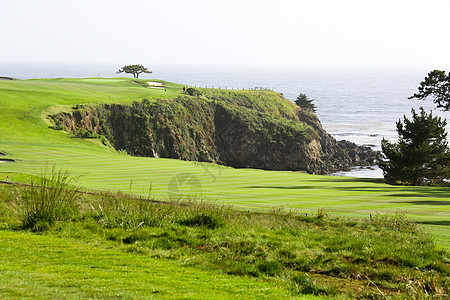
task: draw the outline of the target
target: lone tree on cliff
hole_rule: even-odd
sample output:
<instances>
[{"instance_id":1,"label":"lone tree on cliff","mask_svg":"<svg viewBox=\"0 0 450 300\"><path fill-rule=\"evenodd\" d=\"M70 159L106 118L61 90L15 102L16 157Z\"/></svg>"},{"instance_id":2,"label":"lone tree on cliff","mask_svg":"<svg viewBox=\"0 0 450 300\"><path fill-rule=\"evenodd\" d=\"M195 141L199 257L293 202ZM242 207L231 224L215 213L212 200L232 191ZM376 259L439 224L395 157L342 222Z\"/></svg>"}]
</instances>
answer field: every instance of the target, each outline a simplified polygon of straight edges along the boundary
<instances>
[{"instance_id":1,"label":"lone tree on cliff","mask_svg":"<svg viewBox=\"0 0 450 300\"><path fill-rule=\"evenodd\" d=\"M434 184L440 184L444 183L444 179L450 179L450 151L446 138L447 134L445 130L446 120L439 117L433 117L431 111L428 115L421 106L419 114L412 108L412 120L407 119L405 115L403 123L399 120L397 123L397 131L399 135L399 139L398 143L391 143L383 138L382 143L382 151L385 159L379 159L379 166L383 170L384 176L387 182L393 184L422 185L431 183Z\"/></svg>"},{"instance_id":2,"label":"lone tree on cliff","mask_svg":"<svg viewBox=\"0 0 450 300\"><path fill-rule=\"evenodd\" d=\"M420 84L419 89L418 87L419 92L408 98L410 99L417 98L421 100L425 99L429 96L433 96L433 102L438 106L436 107L441 108L445 111L450 111L450 72L446 75L445 71L435 70L430 72L429 72L427 77Z\"/></svg>"},{"instance_id":3,"label":"lone tree on cliff","mask_svg":"<svg viewBox=\"0 0 450 300\"><path fill-rule=\"evenodd\" d=\"M306 94L300 93L297 98L295 102L296 105L302 108L312 110L310 111L316 112L316 106L311 102L315 100L313 99L309 99Z\"/></svg>"},{"instance_id":4,"label":"lone tree on cliff","mask_svg":"<svg viewBox=\"0 0 450 300\"><path fill-rule=\"evenodd\" d=\"M117 71L117 75L118 74L122 73L133 74L134 78L138 78L140 73L145 73L149 74L153 72L147 69L149 68L147 68L138 64L134 65L126 65Z\"/></svg>"}]
</instances>

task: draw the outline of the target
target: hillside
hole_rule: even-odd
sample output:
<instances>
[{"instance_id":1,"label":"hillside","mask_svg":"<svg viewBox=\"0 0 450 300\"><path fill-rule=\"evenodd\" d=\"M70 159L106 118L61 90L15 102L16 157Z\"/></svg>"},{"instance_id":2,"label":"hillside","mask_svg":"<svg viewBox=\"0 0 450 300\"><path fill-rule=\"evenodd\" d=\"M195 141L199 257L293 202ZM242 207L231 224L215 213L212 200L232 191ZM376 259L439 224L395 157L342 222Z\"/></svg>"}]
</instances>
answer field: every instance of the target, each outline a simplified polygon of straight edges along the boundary
<instances>
[{"instance_id":1,"label":"hillside","mask_svg":"<svg viewBox=\"0 0 450 300\"><path fill-rule=\"evenodd\" d=\"M116 150L122 150L133 156L160 157L205 162L212 162L238 168L253 168L271 170L305 171L309 173L324 174L342 170L347 170L356 165L374 165L377 154L369 149L344 141L339 143L323 129L317 117L313 112L301 109L281 95L271 91L240 91L201 89L195 90L191 88L187 91L196 96L184 95L169 99L134 101L131 106L114 104L77 106L72 112L65 112L51 116L55 128L66 130L81 138L94 138L101 139L105 145L113 145Z\"/></svg>"},{"instance_id":2,"label":"hillside","mask_svg":"<svg viewBox=\"0 0 450 300\"><path fill-rule=\"evenodd\" d=\"M147 99L151 109L162 109L173 105L184 113L189 112L189 104L203 105L207 107L225 107L230 114L237 113L244 124L246 113L250 108L254 112L251 116L255 119L270 122L276 129L277 122L264 117L263 111L269 112L282 123L290 124L297 118L310 127L297 123L292 129L312 128L318 132L314 126L318 121L312 115L310 122L307 115L299 116L290 102L273 92L267 92L272 102L262 101L264 95L246 100L254 91L240 91L241 97L234 100L238 106L231 106L227 93L238 93L234 90L219 94L214 90L201 90L205 99L182 95L182 85L164 82L164 89L149 87L145 80L135 80L127 78L96 78L66 79L22 80L0 80L0 151L4 160L14 160L14 163L0 163L0 180L21 182L31 174L39 175L42 166L48 165L69 171L73 177L79 177L79 184L86 190L126 191L138 195L147 195L150 189L153 196L163 200L174 196L188 198L192 196L232 204L241 209L260 209L276 207L313 211L322 208L346 214L367 216L379 212L405 211L433 232L442 244L448 245L450 233L448 229L449 208L448 203L449 188L390 186L374 180L309 175L295 172L274 172L248 168L236 169L215 164L159 158L130 156L103 144L97 139L78 138L61 130L54 130L54 125L47 121L47 116L65 112L72 115L73 108L103 107L126 104L127 109L132 110L134 101L139 106L143 105L143 99ZM184 103L169 99L183 97Z\"/></svg>"}]
</instances>

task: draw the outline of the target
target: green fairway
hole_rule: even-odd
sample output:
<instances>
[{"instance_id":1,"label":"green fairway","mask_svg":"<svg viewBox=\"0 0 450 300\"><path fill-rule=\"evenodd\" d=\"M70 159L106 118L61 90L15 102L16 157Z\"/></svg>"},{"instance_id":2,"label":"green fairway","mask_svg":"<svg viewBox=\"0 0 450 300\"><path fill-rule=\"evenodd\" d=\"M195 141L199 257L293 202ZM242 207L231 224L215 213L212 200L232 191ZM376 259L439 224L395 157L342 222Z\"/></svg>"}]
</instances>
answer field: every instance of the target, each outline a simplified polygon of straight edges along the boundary
<instances>
[{"instance_id":1,"label":"green fairway","mask_svg":"<svg viewBox=\"0 0 450 300\"><path fill-rule=\"evenodd\" d=\"M292 298L289 291L279 288L276 284L257 279L224 275L217 272L184 266L177 262L158 259L117 250L109 249L105 246L90 244L73 239L63 239L50 236L0 231L0 263L1 282L0 280L0 298L62 299L87 298L103 299L108 298L135 299L188 298L200 299L206 295L213 298L229 299L250 294L258 298ZM316 299L311 296L307 298Z\"/></svg>"},{"instance_id":2,"label":"green fairway","mask_svg":"<svg viewBox=\"0 0 450 300\"><path fill-rule=\"evenodd\" d=\"M145 80L92 78L87 79L8 80L0 81L0 151L6 155L2 158L15 159L15 163L0 162L0 180L22 180L21 174L39 174L43 165L55 165L57 169L69 170L72 175L80 177L80 183L86 190L119 190L145 196L150 192L158 199L165 200L171 197L193 197L232 204L241 209L259 209L277 207L297 209L306 212L324 208L329 211L354 215L365 215L402 210L424 224L435 236L440 244L450 247L450 188L389 186L376 180L368 180L340 177L318 176L292 172L268 171L249 169L236 169L205 163L200 163L158 158L143 158L124 155L102 145L98 141L78 139L64 132L51 129L45 119L47 113L70 109L77 104L92 103L125 103L145 99L163 99L181 94L182 85L167 83L165 89L145 87Z\"/></svg>"}]
</instances>

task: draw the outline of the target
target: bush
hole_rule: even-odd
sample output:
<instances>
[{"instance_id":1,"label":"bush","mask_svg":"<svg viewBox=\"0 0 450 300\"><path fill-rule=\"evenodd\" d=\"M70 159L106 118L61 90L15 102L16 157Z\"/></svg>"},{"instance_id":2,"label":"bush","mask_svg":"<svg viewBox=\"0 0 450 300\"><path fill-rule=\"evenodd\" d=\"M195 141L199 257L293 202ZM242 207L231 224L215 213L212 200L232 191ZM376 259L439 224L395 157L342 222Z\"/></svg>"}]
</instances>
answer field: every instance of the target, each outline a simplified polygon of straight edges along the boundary
<instances>
[{"instance_id":1,"label":"bush","mask_svg":"<svg viewBox=\"0 0 450 300\"><path fill-rule=\"evenodd\" d=\"M99 137L99 135L95 133L92 129L88 129L78 128L74 133L75 136L79 138L81 138L94 139Z\"/></svg>"},{"instance_id":2,"label":"bush","mask_svg":"<svg viewBox=\"0 0 450 300\"><path fill-rule=\"evenodd\" d=\"M42 169L41 177L37 179L32 179L31 185L16 187L14 194L14 200L18 207L19 218L23 228L31 229L35 231L42 231L50 228L56 221L68 219L73 216L78 212L77 201L79 194L75 186L72 185L73 181L69 176L68 172L57 171L53 168L49 173L47 169Z\"/></svg>"},{"instance_id":3,"label":"bush","mask_svg":"<svg viewBox=\"0 0 450 300\"><path fill-rule=\"evenodd\" d=\"M215 218L209 215L201 214L188 218L179 222L181 226L182 225L192 227L205 227L210 229L214 229L220 226L220 225L219 221Z\"/></svg>"},{"instance_id":4,"label":"bush","mask_svg":"<svg viewBox=\"0 0 450 300\"><path fill-rule=\"evenodd\" d=\"M191 96L200 96L201 94L199 90L198 90L190 87L186 89L186 94L190 95Z\"/></svg>"}]
</instances>

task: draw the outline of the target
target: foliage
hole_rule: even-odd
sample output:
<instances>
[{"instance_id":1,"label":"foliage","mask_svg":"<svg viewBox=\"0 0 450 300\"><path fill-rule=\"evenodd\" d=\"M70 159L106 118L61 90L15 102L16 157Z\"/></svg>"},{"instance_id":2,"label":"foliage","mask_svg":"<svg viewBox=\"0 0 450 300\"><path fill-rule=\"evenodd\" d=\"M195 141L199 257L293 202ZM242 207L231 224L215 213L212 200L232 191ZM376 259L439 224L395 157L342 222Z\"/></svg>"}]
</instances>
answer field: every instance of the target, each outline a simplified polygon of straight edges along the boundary
<instances>
[{"instance_id":1,"label":"foliage","mask_svg":"<svg viewBox=\"0 0 450 300\"><path fill-rule=\"evenodd\" d=\"M442 184L444 180L450 178L450 151L446 138L447 134L445 130L446 122L439 117L433 117L432 113L428 114L420 107L420 113L416 113L412 108L412 121L404 116L403 124L400 120L397 123L397 131L399 135L399 142L393 144L383 138L382 145L382 150L385 160L379 159L379 165L384 173L385 179L390 183L397 183L413 185L434 184Z\"/></svg>"},{"instance_id":2,"label":"foliage","mask_svg":"<svg viewBox=\"0 0 450 300\"><path fill-rule=\"evenodd\" d=\"M419 89L418 87L419 92L408 98L411 99L416 98L422 100L430 96L433 98L433 102L437 105L438 108L441 108L446 111L450 111L450 72L446 75L445 71L436 70L429 72L427 77L420 84Z\"/></svg>"},{"instance_id":3,"label":"foliage","mask_svg":"<svg viewBox=\"0 0 450 300\"><path fill-rule=\"evenodd\" d=\"M312 137L317 137L317 133L307 124L299 120L288 100L278 97L274 92L258 91L225 91L188 89L190 93L201 97L194 98L186 96L180 96L173 99L152 102L147 100L136 101L129 105L84 106L78 108L73 111L74 122L65 122L70 124L75 123L76 127L71 129L77 137L90 138L106 138L118 150L124 150L131 155L140 156L152 156L209 162L216 161L221 162L220 148L214 138L219 127L229 126L230 118L248 130L244 133L259 137L254 139L258 142L257 149L265 149L274 144L284 145L287 147L300 145L310 141ZM62 124L62 114L51 116L55 124ZM217 115L226 116L222 118Z\"/></svg>"},{"instance_id":4,"label":"foliage","mask_svg":"<svg viewBox=\"0 0 450 300\"><path fill-rule=\"evenodd\" d=\"M315 100L313 99L309 99L306 94L302 93L300 93L297 97L295 101L295 104L301 108L310 110L314 112L316 112L316 108L315 104L311 103Z\"/></svg>"},{"instance_id":5,"label":"foliage","mask_svg":"<svg viewBox=\"0 0 450 300\"><path fill-rule=\"evenodd\" d=\"M37 179L33 178L29 186L21 187L17 187L13 194L14 200L17 206L20 220L23 227L37 231L45 230L53 226L56 221L61 220L66 220L72 217L76 214L79 195L77 192L76 187L72 185L73 181L69 176L68 172L57 171L53 168L49 173L45 167L41 173L41 177Z\"/></svg>"},{"instance_id":6,"label":"foliage","mask_svg":"<svg viewBox=\"0 0 450 300\"><path fill-rule=\"evenodd\" d=\"M74 131L74 134L76 137L83 138L91 139L100 138L100 135L96 134L94 130L90 129L78 128Z\"/></svg>"},{"instance_id":7,"label":"foliage","mask_svg":"<svg viewBox=\"0 0 450 300\"><path fill-rule=\"evenodd\" d=\"M223 103L225 105L229 104L237 108L246 108L253 111L255 113L264 113L274 117L292 120L299 120L295 112L295 105L280 94L278 94L272 91L255 91L229 90L207 89L203 89L199 89L203 98Z\"/></svg>"},{"instance_id":8,"label":"foliage","mask_svg":"<svg viewBox=\"0 0 450 300\"><path fill-rule=\"evenodd\" d=\"M191 96L200 96L201 94L200 90L190 87L186 89L186 94L187 94Z\"/></svg>"},{"instance_id":9,"label":"foliage","mask_svg":"<svg viewBox=\"0 0 450 300\"><path fill-rule=\"evenodd\" d=\"M446 265L447 255L444 251L437 250L432 240L404 214L388 215L378 215L373 218L353 218L332 216L321 210L307 216L302 213L280 209L264 212L237 211L228 206L211 204L203 201L193 201L157 202L150 196L144 199L122 194L103 193L99 195L84 195L80 207L79 217L67 222L60 222L58 229L48 231L47 235L55 235L61 238L70 238L71 243L92 242L89 252L101 246L135 254L136 259L151 257L161 260L175 261L187 268L202 270L219 271L223 274L239 276L243 281L247 277L255 277L298 295L308 294L319 295L337 295L355 297L390 295L428 295L438 299L445 299L448 295L448 281L449 271ZM0 192L0 203L9 201ZM26 189L19 185L16 189Z\"/></svg>"},{"instance_id":10,"label":"foliage","mask_svg":"<svg viewBox=\"0 0 450 300\"><path fill-rule=\"evenodd\" d=\"M134 64L136 65L126 65L117 71L117 74L123 73L132 74L134 78L139 78L139 76L141 73L145 73L149 74L153 72L147 69L149 68L143 67L145 66L138 64Z\"/></svg>"}]
</instances>

